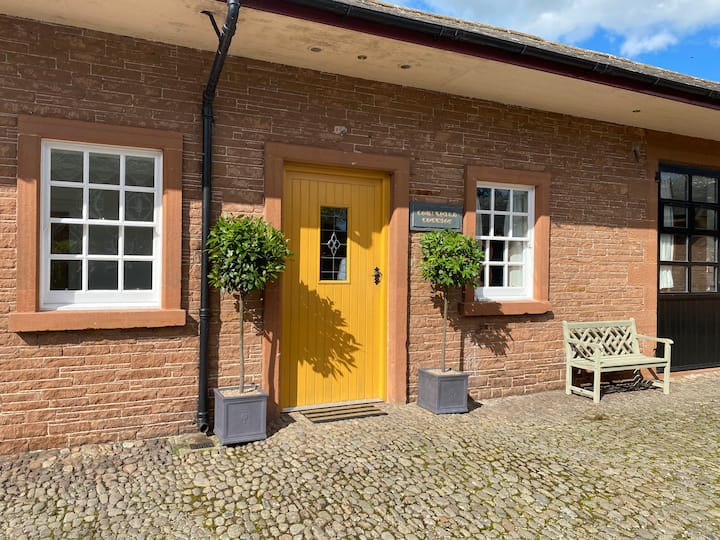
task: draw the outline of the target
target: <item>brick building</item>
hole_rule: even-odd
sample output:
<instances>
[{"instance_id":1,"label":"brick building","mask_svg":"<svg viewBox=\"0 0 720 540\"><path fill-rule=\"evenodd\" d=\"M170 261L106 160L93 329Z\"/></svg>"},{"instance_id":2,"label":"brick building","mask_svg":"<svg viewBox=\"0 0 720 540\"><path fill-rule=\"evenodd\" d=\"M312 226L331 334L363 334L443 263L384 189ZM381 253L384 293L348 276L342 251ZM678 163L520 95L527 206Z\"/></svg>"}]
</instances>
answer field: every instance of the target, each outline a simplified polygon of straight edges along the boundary
<instances>
[{"instance_id":1,"label":"brick building","mask_svg":"<svg viewBox=\"0 0 720 540\"><path fill-rule=\"evenodd\" d=\"M483 242L488 257L481 286L454 297L448 355L452 366L470 372L469 394L475 399L561 388L564 376L560 321L635 317L642 333L669 335L678 341L674 353L678 370L717 367L718 211L720 85L511 32L361 0L254 0L244 3L213 102L212 191L207 191L210 221L223 211L263 215L287 233L294 253L283 279L252 299L245 322L249 377L269 390L271 410L374 398L401 404L416 399L417 369L439 364L441 314L417 268L420 232L410 229L410 207L419 202L458 208L465 232ZM77 0L59 6L7 0L0 9L0 272L0 453L172 434L193 429L198 417L203 207L203 95L219 41L202 8L226 20L224 1L131 0L98 6ZM237 383L238 323L233 299L210 292L206 350L209 388Z\"/></svg>"}]
</instances>

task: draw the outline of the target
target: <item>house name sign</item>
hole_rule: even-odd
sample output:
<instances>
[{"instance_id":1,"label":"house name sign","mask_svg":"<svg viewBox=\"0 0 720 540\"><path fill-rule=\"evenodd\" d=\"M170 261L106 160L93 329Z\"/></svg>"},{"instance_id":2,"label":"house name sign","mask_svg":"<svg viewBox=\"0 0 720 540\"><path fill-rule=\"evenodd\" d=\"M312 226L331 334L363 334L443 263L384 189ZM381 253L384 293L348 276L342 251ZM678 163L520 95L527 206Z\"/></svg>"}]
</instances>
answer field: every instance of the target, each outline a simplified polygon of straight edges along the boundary
<instances>
[{"instance_id":1,"label":"house name sign","mask_svg":"<svg viewBox=\"0 0 720 540\"><path fill-rule=\"evenodd\" d=\"M449 229L461 231L462 227L462 206L447 205L419 202L410 202L410 230L415 231L428 231L442 229Z\"/></svg>"}]
</instances>

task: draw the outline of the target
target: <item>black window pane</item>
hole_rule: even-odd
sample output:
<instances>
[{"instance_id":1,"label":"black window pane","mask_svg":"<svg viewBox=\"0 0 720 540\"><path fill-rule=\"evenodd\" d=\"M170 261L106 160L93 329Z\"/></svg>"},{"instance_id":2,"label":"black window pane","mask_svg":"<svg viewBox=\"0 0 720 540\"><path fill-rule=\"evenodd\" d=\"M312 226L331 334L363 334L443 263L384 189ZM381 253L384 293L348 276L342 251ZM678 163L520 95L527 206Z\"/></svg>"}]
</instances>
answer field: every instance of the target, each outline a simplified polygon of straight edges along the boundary
<instances>
[{"instance_id":1,"label":"black window pane","mask_svg":"<svg viewBox=\"0 0 720 540\"><path fill-rule=\"evenodd\" d=\"M155 161L153 158L138 157L131 157L129 155L126 159L126 166L125 181L126 185L131 186L154 187Z\"/></svg>"},{"instance_id":2,"label":"black window pane","mask_svg":"<svg viewBox=\"0 0 720 540\"><path fill-rule=\"evenodd\" d=\"M92 255L118 255L118 250L119 228L114 226L89 226L88 239L88 252Z\"/></svg>"},{"instance_id":3,"label":"black window pane","mask_svg":"<svg viewBox=\"0 0 720 540\"><path fill-rule=\"evenodd\" d=\"M694 224L697 229L710 230L717 230L717 219L715 210L706 208L695 208L694 212L695 212Z\"/></svg>"},{"instance_id":4,"label":"black window pane","mask_svg":"<svg viewBox=\"0 0 720 540\"><path fill-rule=\"evenodd\" d=\"M495 198L494 211L508 211L509 209L510 190L504 189L495 189Z\"/></svg>"},{"instance_id":5,"label":"black window pane","mask_svg":"<svg viewBox=\"0 0 720 540\"><path fill-rule=\"evenodd\" d=\"M82 290L82 261L75 261L53 260L50 263L50 289L58 291L67 290Z\"/></svg>"},{"instance_id":6,"label":"black window pane","mask_svg":"<svg viewBox=\"0 0 720 540\"><path fill-rule=\"evenodd\" d=\"M494 225L493 236L509 236L509 216L503 215L494 215Z\"/></svg>"},{"instance_id":7,"label":"black window pane","mask_svg":"<svg viewBox=\"0 0 720 540\"><path fill-rule=\"evenodd\" d=\"M124 263L124 290L148 290L152 289L152 262L148 261L128 261Z\"/></svg>"},{"instance_id":8,"label":"black window pane","mask_svg":"<svg viewBox=\"0 0 720 540\"><path fill-rule=\"evenodd\" d=\"M717 282L716 273L716 269L711 266L691 266L691 292L716 292Z\"/></svg>"},{"instance_id":9,"label":"black window pane","mask_svg":"<svg viewBox=\"0 0 720 540\"><path fill-rule=\"evenodd\" d=\"M88 290L118 290L118 261L88 261Z\"/></svg>"},{"instance_id":10,"label":"black window pane","mask_svg":"<svg viewBox=\"0 0 720 540\"><path fill-rule=\"evenodd\" d=\"M78 151L51 149L50 180L55 181L83 182L83 153Z\"/></svg>"},{"instance_id":11,"label":"black window pane","mask_svg":"<svg viewBox=\"0 0 720 540\"><path fill-rule=\"evenodd\" d=\"M697 202L716 203L718 202L717 191L718 188L717 183L718 182L717 178L702 176L692 176L692 200Z\"/></svg>"},{"instance_id":12,"label":"black window pane","mask_svg":"<svg viewBox=\"0 0 720 540\"><path fill-rule=\"evenodd\" d=\"M489 269L489 277L490 281L489 286L494 287L500 287L504 286L503 272L503 267L491 266Z\"/></svg>"},{"instance_id":13,"label":"black window pane","mask_svg":"<svg viewBox=\"0 0 720 540\"><path fill-rule=\"evenodd\" d=\"M50 203L50 216L57 218L82 218L83 198L83 190L81 189L52 186L51 190Z\"/></svg>"},{"instance_id":14,"label":"black window pane","mask_svg":"<svg viewBox=\"0 0 720 540\"><path fill-rule=\"evenodd\" d=\"M484 210L489 211L491 208L491 188L477 188L477 210Z\"/></svg>"},{"instance_id":15,"label":"black window pane","mask_svg":"<svg viewBox=\"0 0 720 540\"><path fill-rule=\"evenodd\" d=\"M120 155L89 153L89 182L94 183L118 185L120 180Z\"/></svg>"},{"instance_id":16,"label":"black window pane","mask_svg":"<svg viewBox=\"0 0 720 540\"><path fill-rule=\"evenodd\" d=\"M688 200L687 190L688 192L688 175L663 171L661 174L661 185L660 189L661 193L661 198L675 200Z\"/></svg>"},{"instance_id":17,"label":"black window pane","mask_svg":"<svg viewBox=\"0 0 720 540\"><path fill-rule=\"evenodd\" d=\"M124 255L146 255L151 256L153 253L153 229L149 227L126 227L124 233Z\"/></svg>"},{"instance_id":18,"label":"black window pane","mask_svg":"<svg viewBox=\"0 0 720 540\"><path fill-rule=\"evenodd\" d=\"M125 219L131 221L138 221L151 222L154 218L154 193L126 192L125 197Z\"/></svg>"},{"instance_id":19,"label":"black window pane","mask_svg":"<svg viewBox=\"0 0 720 540\"><path fill-rule=\"evenodd\" d=\"M489 261L504 261L504 255L505 241L490 241L490 252Z\"/></svg>"},{"instance_id":20,"label":"black window pane","mask_svg":"<svg viewBox=\"0 0 720 540\"><path fill-rule=\"evenodd\" d=\"M117 220L119 217L119 192L112 190L97 190L91 189L89 192L89 219L98 219Z\"/></svg>"},{"instance_id":21,"label":"black window pane","mask_svg":"<svg viewBox=\"0 0 720 540\"><path fill-rule=\"evenodd\" d=\"M53 223L51 226L51 253L56 254L82 254L83 230L83 226L78 224Z\"/></svg>"},{"instance_id":22,"label":"black window pane","mask_svg":"<svg viewBox=\"0 0 720 540\"><path fill-rule=\"evenodd\" d=\"M687 228L687 209L683 207L671 206L664 206L663 211L663 226L666 227Z\"/></svg>"}]
</instances>

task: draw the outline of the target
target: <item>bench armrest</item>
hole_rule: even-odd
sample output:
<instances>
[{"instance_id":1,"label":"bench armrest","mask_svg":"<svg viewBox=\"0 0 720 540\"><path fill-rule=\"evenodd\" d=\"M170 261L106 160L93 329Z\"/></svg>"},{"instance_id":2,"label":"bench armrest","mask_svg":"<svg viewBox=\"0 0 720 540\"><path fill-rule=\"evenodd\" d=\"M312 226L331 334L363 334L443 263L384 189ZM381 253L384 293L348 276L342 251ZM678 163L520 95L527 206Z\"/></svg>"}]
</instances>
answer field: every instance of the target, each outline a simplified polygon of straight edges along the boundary
<instances>
[{"instance_id":1,"label":"bench armrest","mask_svg":"<svg viewBox=\"0 0 720 540\"><path fill-rule=\"evenodd\" d=\"M638 334L637 335L638 339L643 339L666 344L667 345L673 345L674 343L673 339L667 338L662 338L649 336Z\"/></svg>"}]
</instances>

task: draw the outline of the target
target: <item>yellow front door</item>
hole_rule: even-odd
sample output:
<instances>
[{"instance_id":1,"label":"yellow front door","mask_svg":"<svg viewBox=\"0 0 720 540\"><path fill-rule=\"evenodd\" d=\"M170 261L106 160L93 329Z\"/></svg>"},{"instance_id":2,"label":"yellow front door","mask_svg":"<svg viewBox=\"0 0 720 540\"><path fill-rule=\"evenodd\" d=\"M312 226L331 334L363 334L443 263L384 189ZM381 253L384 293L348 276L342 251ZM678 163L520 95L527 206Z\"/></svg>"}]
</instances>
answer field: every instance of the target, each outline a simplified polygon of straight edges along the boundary
<instances>
[{"instance_id":1,"label":"yellow front door","mask_svg":"<svg viewBox=\"0 0 720 540\"><path fill-rule=\"evenodd\" d=\"M384 174L298 165L286 167L283 190L283 227L293 253L283 274L280 386L280 404L283 409L386 398L386 317L387 307L386 280L382 274L386 271L389 178Z\"/></svg>"}]
</instances>

